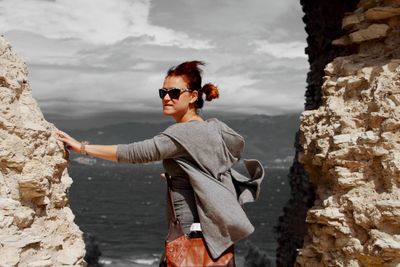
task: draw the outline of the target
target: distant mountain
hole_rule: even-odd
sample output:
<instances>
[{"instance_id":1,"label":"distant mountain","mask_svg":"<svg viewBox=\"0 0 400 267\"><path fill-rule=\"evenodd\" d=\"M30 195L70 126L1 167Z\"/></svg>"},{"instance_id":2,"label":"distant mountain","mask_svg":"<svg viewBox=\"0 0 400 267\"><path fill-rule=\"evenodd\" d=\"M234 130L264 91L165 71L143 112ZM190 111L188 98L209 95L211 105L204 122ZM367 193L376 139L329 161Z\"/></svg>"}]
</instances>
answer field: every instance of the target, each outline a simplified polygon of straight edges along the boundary
<instances>
[{"instance_id":1,"label":"distant mountain","mask_svg":"<svg viewBox=\"0 0 400 267\"><path fill-rule=\"evenodd\" d=\"M293 145L295 134L299 127L299 113L274 116L260 115L228 114L220 113L222 114L203 114L203 118L217 117L243 136L245 139L245 152L242 158L254 158L258 159L268 168L286 168L290 166L293 158L295 150ZM148 113L134 113L114 112L94 115L86 118L78 118L58 117L53 115L45 116L48 121L52 122L60 129L65 131L78 140L88 140L93 144L121 144L134 142L150 138L162 131L174 122L171 118L163 117L158 114Z\"/></svg>"},{"instance_id":2,"label":"distant mountain","mask_svg":"<svg viewBox=\"0 0 400 267\"><path fill-rule=\"evenodd\" d=\"M258 115L254 115L241 119L232 118L224 121L245 138L245 157L252 158L256 158L265 161L264 165L271 167L287 167L291 165L294 155L294 140L296 131L299 129L299 114L289 114L285 115L274 116Z\"/></svg>"}]
</instances>

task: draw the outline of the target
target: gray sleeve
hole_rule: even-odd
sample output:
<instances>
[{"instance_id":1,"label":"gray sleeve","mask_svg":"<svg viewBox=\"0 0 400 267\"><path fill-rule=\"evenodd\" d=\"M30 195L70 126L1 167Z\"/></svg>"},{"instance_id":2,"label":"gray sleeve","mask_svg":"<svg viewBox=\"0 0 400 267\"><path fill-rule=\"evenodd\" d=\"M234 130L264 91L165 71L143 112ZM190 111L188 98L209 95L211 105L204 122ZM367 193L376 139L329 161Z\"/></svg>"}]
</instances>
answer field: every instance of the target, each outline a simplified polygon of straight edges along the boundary
<instances>
[{"instance_id":1,"label":"gray sleeve","mask_svg":"<svg viewBox=\"0 0 400 267\"><path fill-rule=\"evenodd\" d=\"M153 137L153 138L127 144L118 144L117 146L116 155L118 163L145 163L153 161L157 161L168 158L173 158L178 157L185 154L185 149L175 141L166 135L161 133Z\"/></svg>"}]
</instances>

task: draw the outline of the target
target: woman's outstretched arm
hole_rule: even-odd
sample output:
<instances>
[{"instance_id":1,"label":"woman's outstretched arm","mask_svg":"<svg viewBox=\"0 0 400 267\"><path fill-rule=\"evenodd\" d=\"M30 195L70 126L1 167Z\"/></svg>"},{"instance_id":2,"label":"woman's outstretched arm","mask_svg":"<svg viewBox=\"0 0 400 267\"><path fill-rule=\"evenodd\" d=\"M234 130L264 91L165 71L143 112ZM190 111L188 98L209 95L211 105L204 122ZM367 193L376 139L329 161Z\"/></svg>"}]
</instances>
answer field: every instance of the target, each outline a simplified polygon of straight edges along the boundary
<instances>
[{"instance_id":1,"label":"woman's outstretched arm","mask_svg":"<svg viewBox=\"0 0 400 267\"><path fill-rule=\"evenodd\" d=\"M111 161L117 162L116 152L117 146L118 145L97 145L87 144L89 145L85 145L85 151L86 151L88 155L95 157L100 158Z\"/></svg>"},{"instance_id":2,"label":"woman's outstretched arm","mask_svg":"<svg viewBox=\"0 0 400 267\"><path fill-rule=\"evenodd\" d=\"M85 145L85 151L92 156L120 163L145 163L170 158L178 157L185 154L183 147L169 137L163 134L158 134L152 138L128 144L108 145ZM66 144L68 149L80 154L81 143L70 136L66 133L59 130L55 131L58 140L62 141Z\"/></svg>"},{"instance_id":3,"label":"woman's outstretched arm","mask_svg":"<svg viewBox=\"0 0 400 267\"><path fill-rule=\"evenodd\" d=\"M88 155L95 157L100 158L111 161L117 162L117 154L116 156L117 145L97 145L87 144L89 145L85 145L85 150ZM80 153L81 143L72 137L68 135L68 134L57 129L55 132L56 134L57 139L67 144L67 149L71 150L77 153Z\"/></svg>"}]
</instances>

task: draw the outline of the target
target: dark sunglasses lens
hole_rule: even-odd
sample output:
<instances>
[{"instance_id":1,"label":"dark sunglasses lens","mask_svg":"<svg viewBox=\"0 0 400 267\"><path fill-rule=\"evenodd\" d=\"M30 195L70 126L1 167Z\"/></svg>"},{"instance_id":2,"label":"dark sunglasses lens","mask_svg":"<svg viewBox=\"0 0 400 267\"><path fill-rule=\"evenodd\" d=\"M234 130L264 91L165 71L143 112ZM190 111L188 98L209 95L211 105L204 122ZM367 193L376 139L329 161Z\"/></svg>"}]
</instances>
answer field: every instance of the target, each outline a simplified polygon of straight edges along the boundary
<instances>
[{"instance_id":1,"label":"dark sunglasses lens","mask_svg":"<svg viewBox=\"0 0 400 267\"><path fill-rule=\"evenodd\" d=\"M167 90L163 89L159 89L159 95L161 99L165 99L164 98L166 95L167 94L169 95L171 99L178 99L180 95L181 92L180 89L175 88L173 89Z\"/></svg>"},{"instance_id":2,"label":"dark sunglasses lens","mask_svg":"<svg viewBox=\"0 0 400 267\"><path fill-rule=\"evenodd\" d=\"M159 89L159 95L161 99L163 99L167 93L168 92L164 89Z\"/></svg>"},{"instance_id":3,"label":"dark sunglasses lens","mask_svg":"<svg viewBox=\"0 0 400 267\"><path fill-rule=\"evenodd\" d=\"M180 89L170 89L168 92L168 93L172 100L173 99L178 99L180 95L181 92Z\"/></svg>"}]
</instances>

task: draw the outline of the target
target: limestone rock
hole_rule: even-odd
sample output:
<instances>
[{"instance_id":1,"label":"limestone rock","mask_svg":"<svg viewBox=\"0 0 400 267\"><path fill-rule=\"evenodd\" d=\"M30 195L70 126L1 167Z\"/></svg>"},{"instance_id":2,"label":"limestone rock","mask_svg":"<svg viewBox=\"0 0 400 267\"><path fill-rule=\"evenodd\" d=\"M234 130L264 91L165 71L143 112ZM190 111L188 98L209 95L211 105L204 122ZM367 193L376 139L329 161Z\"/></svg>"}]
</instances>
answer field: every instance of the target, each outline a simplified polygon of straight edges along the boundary
<instances>
[{"instance_id":1,"label":"limestone rock","mask_svg":"<svg viewBox=\"0 0 400 267\"><path fill-rule=\"evenodd\" d=\"M358 7L363 10L367 10L376 6L379 2L375 0L360 0L359 4L358 2Z\"/></svg>"},{"instance_id":2,"label":"limestone rock","mask_svg":"<svg viewBox=\"0 0 400 267\"><path fill-rule=\"evenodd\" d=\"M0 159L2 165L0 176L0 266L40 267L49 266L86 266L84 261L85 247L83 242L82 233L74 222L74 216L68 205L68 198L67 191L72 182L66 170L67 162L63 157L64 153L63 145L57 142L51 131L56 128L50 123L46 122L36 102L32 97L31 91L27 78L27 68L24 62L14 51L11 46L4 38L0 37Z\"/></svg>"},{"instance_id":3,"label":"limestone rock","mask_svg":"<svg viewBox=\"0 0 400 267\"><path fill-rule=\"evenodd\" d=\"M22 207L17 210L16 210L14 214L14 218L13 223L20 228L24 228L29 227L32 223L34 219L35 211L30 208L26 207Z\"/></svg>"},{"instance_id":4,"label":"limestone rock","mask_svg":"<svg viewBox=\"0 0 400 267\"><path fill-rule=\"evenodd\" d=\"M20 260L20 248L10 247L0 247L0 249L1 261L0 266L4 266L7 267L12 266L10 267L18 266L18 264Z\"/></svg>"},{"instance_id":5,"label":"limestone rock","mask_svg":"<svg viewBox=\"0 0 400 267\"><path fill-rule=\"evenodd\" d=\"M385 24L373 24L368 27L369 28L359 30L355 32L349 34L349 37L352 43L360 43L362 42L371 40L381 38L386 36L389 29L389 26Z\"/></svg>"},{"instance_id":6,"label":"limestone rock","mask_svg":"<svg viewBox=\"0 0 400 267\"><path fill-rule=\"evenodd\" d=\"M395 8L387 6L388 7L376 7L369 9L365 12L365 18L369 20L381 20L390 18L394 16L399 16L400 14L400 8Z\"/></svg>"},{"instance_id":7,"label":"limestone rock","mask_svg":"<svg viewBox=\"0 0 400 267\"><path fill-rule=\"evenodd\" d=\"M50 260L38 260L40 261L36 261L29 263L28 267L49 267L53 266L53 262Z\"/></svg>"},{"instance_id":8,"label":"limestone rock","mask_svg":"<svg viewBox=\"0 0 400 267\"><path fill-rule=\"evenodd\" d=\"M332 41L332 45L337 46L347 46L352 44L353 43L349 37L348 35L345 35L341 37Z\"/></svg>"},{"instance_id":9,"label":"limestone rock","mask_svg":"<svg viewBox=\"0 0 400 267\"><path fill-rule=\"evenodd\" d=\"M20 248L24 248L25 246L40 242L43 236L28 232L24 232L22 233L11 234L5 235L0 235L1 244L6 247L8 246L13 247Z\"/></svg>"},{"instance_id":10,"label":"limestone rock","mask_svg":"<svg viewBox=\"0 0 400 267\"><path fill-rule=\"evenodd\" d=\"M325 66L321 91L323 102L318 108L302 112L299 138L302 151L299 158L315 188L316 198L314 205L307 213L308 233L304 246L300 250L296 260L296 266L399 266L400 262L400 91L400 67L398 48L400 36L397 32L388 29L400 29L400 19L394 18L400 14L400 1L374 1L362 0L353 14L348 14L343 21L343 29L348 30L360 29L347 33L352 43L358 43L359 47L353 54L335 58ZM366 28L362 17L371 21L379 20L379 24L372 24Z\"/></svg>"},{"instance_id":11,"label":"limestone rock","mask_svg":"<svg viewBox=\"0 0 400 267\"><path fill-rule=\"evenodd\" d=\"M367 249L371 252L379 252L379 253L382 258L395 258L400 259L400 235L392 235L374 229L370 231L371 238L367 247Z\"/></svg>"},{"instance_id":12,"label":"limestone rock","mask_svg":"<svg viewBox=\"0 0 400 267\"><path fill-rule=\"evenodd\" d=\"M359 24L365 20L364 15L365 14L355 13L350 15L349 15L343 18L342 23L342 28L346 30L350 29L356 25Z\"/></svg>"}]
</instances>

